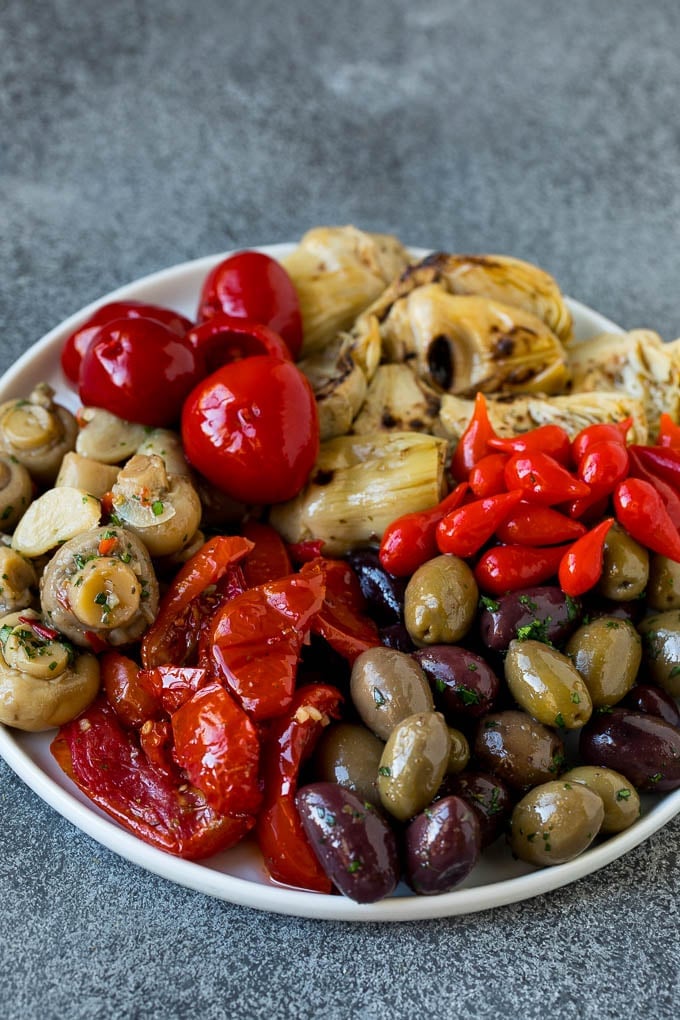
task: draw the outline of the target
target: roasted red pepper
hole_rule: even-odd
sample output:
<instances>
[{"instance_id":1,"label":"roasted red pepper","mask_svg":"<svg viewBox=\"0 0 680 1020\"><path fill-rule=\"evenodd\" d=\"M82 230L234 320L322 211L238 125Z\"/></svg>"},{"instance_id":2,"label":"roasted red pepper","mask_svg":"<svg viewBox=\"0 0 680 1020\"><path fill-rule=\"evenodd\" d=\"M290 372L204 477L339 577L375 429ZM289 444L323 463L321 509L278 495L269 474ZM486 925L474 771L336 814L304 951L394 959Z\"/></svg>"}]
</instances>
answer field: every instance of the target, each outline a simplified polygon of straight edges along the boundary
<instances>
[{"instance_id":1,"label":"roasted red pepper","mask_svg":"<svg viewBox=\"0 0 680 1020\"><path fill-rule=\"evenodd\" d=\"M138 676L138 683L156 702L161 704L163 711L170 716L185 704L199 689L207 684L211 679L205 668L178 667L165 665L148 669L140 670Z\"/></svg>"},{"instance_id":2,"label":"roasted red pepper","mask_svg":"<svg viewBox=\"0 0 680 1020\"><path fill-rule=\"evenodd\" d=\"M569 597L578 597L593 588L599 582L602 572L605 541L614 519L610 517L601 522L576 541L565 554L559 566L558 579L562 589Z\"/></svg>"},{"instance_id":3,"label":"roasted red pepper","mask_svg":"<svg viewBox=\"0 0 680 1020\"><path fill-rule=\"evenodd\" d=\"M298 689L286 715L274 722L264 741L262 751L262 774L264 778L264 801L257 820L256 836L268 870L272 878L285 884L325 893L330 893L331 884L306 837L295 804L295 797L301 765L309 757L324 729L333 718L338 718L341 697L337 689L326 685L309 685Z\"/></svg>"},{"instance_id":4,"label":"roasted red pepper","mask_svg":"<svg viewBox=\"0 0 680 1020\"><path fill-rule=\"evenodd\" d=\"M481 459L471 470L468 479L471 491L477 498L483 498L505 492L507 488L505 481L504 470L509 457L506 453L490 453Z\"/></svg>"},{"instance_id":5,"label":"roasted red pepper","mask_svg":"<svg viewBox=\"0 0 680 1020\"><path fill-rule=\"evenodd\" d=\"M617 519L623 528L635 539L648 548L675 561L680 563L680 534L668 513L661 497L653 485L646 481L636 478L629 478L619 484L614 494L614 506Z\"/></svg>"},{"instance_id":6,"label":"roasted red pepper","mask_svg":"<svg viewBox=\"0 0 680 1020\"><path fill-rule=\"evenodd\" d=\"M398 518L388 526L383 535L379 555L381 566L387 571L395 576L402 577L409 576L423 563L437 555L436 530L441 519L449 512L462 504L468 492L468 483L461 483L438 504L427 510L407 514Z\"/></svg>"},{"instance_id":7,"label":"roasted red pepper","mask_svg":"<svg viewBox=\"0 0 680 1020\"><path fill-rule=\"evenodd\" d=\"M490 539L505 519L517 506L524 496L519 490L503 493L469 503L447 514L439 523L436 534L439 552L452 554L464 558L472 556Z\"/></svg>"},{"instance_id":8,"label":"roasted red pepper","mask_svg":"<svg viewBox=\"0 0 680 1020\"><path fill-rule=\"evenodd\" d=\"M586 533L586 527L578 521L571 519L553 508L536 504L521 503L496 529L496 537L503 543L531 546L548 546L568 542L577 539Z\"/></svg>"},{"instance_id":9,"label":"roasted red pepper","mask_svg":"<svg viewBox=\"0 0 680 1020\"><path fill-rule=\"evenodd\" d=\"M242 564L243 573L248 587L254 587L289 575L292 571L291 560L285 544L276 530L269 525L254 521L246 521L241 528L241 535L253 543L254 547L248 554Z\"/></svg>"},{"instance_id":10,"label":"roasted red pepper","mask_svg":"<svg viewBox=\"0 0 680 1020\"><path fill-rule=\"evenodd\" d=\"M205 796L182 778L179 783L149 761L141 748L135 731L123 728L111 706L101 695L81 716L61 728L51 745L52 754L62 769L88 798L130 832L151 845L174 855L190 859L202 859L234 845L242 840L255 824L255 816L247 814L232 816L215 811L207 802Z\"/></svg>"},{"instance_id":11,"label":"roasted red pepper","mask_svg":"<svg viewBox=\"0 0 680 1020\"><path fill-rule=\"evenodd\" d=\"M585 483L575 478L551 456L537 451L525 454L516 454L511 457L505 468L505 479L508 490L521 489L527 498L546 505L553 505L590 495L590 489Z\"/></svg>"},{"instance_id":12,"label":"roasted red pepper","mask_svg":"<svg viewBox=\"0 0 680 1020\"><path fill-rule=\"evenodd\" d=\"M109 650L101 657L100 663L102 687L109 702L124 725L137 728L141 727L147 720L160 718L163 708L159 694L146 686L141 680L139 666L131 659L114 650Z\"/></svg>"},{"instance_id":13,"label":"roasted red pepper","mask_svg":"<svg viewBox=\"0 0 680 1020\"><path fill-rule=\"evenodd\" d=\"M483 591L493 595L499 595L540 584L557 574L561 560L568 547L563 546L541 547L529 547L521 545L507 545L491 548L482 554L474 570L475 577L479 586Z\"/></svg>"},{"instance_id":14,"label":"roasted red pepper","mask_svg":"<svg viewBox=\"0 0 680 1020\"><path fill-rule=\"evenodd\" d=\"M564 428L555 424L546 424L516 436L505 438L494 436L488 439L488 447L493 450L508 454L541 452L550 456L563 465L567 465L570 459L571 445L569 435Z\"/></svg>"},{"instance_id":15,"label":"roasted red pepper","mask_svg":"<svg viewBox=\"0 0 680 1020\"><path fill-rule=\"evenodd\" d=\"M381 644L377 626L365 613L366 601L362 593L358 579L351 566L343 560L320 558L302 566L300 575L304 577L320 570L325 581L325 594L322 606L311 622L311 631L325 639L331 647L351 664L362 652Z\"/></svg>"},{"instance_id":16,"label":"roasted red pepper","mask_svg":"<svg viewBox=\"0 0 680 1020\"><path fill-rule=\"evenodd\" d=\"M492 452L489 447L489 440L497 436L489 420L486 399L482 393L477 393L472 416L458 442L451 461L451 470L453 477L459 481L467 480L471 470L483 457Z\"/></svg>"}]
</instances>

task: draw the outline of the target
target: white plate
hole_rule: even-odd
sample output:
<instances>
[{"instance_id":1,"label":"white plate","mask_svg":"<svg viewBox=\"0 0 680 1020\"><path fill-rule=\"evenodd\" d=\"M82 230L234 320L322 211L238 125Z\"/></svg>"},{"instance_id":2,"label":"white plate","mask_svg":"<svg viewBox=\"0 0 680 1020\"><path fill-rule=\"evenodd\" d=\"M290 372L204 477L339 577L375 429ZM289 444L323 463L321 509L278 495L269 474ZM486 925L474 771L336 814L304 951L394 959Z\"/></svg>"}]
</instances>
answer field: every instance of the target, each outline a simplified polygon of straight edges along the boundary
<instances>
[{"instance_id":1,"label":"white plate","mask_svg":"<svg viewBox=\"0 0 680 1020\"><path fill-rule=\"evenodd\" d=\"M194 890L234 903L296 916L349 921L398 921L434 918L482 910L533 897L574 881L598 869L632 849L680 812L680 789L664 796L643 798L643 814L633 827L593 848L567 864L539 870L512 859L501 839L492 846L465 882L450 893L429 897L415 897L403 886L394 897L372 905L359 905L339 895L323 895L283 887L269 881L256 847L250 840L201 864L177 859L136 839L87 800L58 767L48 751L52 734L27 734L0 727L0 752L11 767L45 802L102 845L151 872ZM35 384L44 379L54 386L63 402L75 409L78 403L75 393L65 388L59 369L59 354L64 338L100 305L115 300L140 300L167 306L190 317L194 316L199 292L205 275L224 255L214 255L155 273L108 294L59 325L34 346L0 379L0 399L26 395ZM603 331L621 332L618 326L583 305L570 300L577 339ZM278 258L290 250L292 245L278 245L261 249Z\"/></svg>"}]
</instances>

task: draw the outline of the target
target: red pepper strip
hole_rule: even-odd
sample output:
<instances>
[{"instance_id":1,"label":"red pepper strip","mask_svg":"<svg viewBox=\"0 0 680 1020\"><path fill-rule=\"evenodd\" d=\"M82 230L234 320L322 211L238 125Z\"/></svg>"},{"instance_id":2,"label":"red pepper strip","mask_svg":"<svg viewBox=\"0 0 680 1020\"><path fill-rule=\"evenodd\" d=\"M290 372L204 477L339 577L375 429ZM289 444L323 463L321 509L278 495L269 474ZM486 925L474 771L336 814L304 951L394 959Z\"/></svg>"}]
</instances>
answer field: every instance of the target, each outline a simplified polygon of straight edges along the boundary
<instances>
[{"instance_id":1,"label":"red pepper strip","mask_svg":"<svg viewBox=\"0 0 680 1020\"><path fill-rule=\"evenodd\" d=\"M321 558L302 566L300 576L307 576L311 572L321 570L326 589L322 607L311 622L311 631L325 639L332 648L352 664L361 653L382 643L375 622L365 614L366 601L362 593L358 578L350 565L346 561Z\"/></svg>"},{"instance_id":2,"label":"red pepper strip","mask_svg":"<svg viewBox=\"0 0 680 1020\"><path fill-rule=\"evenodd\" d=\"M629 450L648 470L680 492L680 448L676 449L669 447L655 446L657 447L632 445Z\"/></svg>"},{"instance_id":3,"label":"red pepper strip","mask_svg":"<svg viewBox=\"0 0 680 1020\"><path fill-rule=\"evenodd\" d=\"M517 506L523 498L522 492L516 491L496 495L469 503L447 514L440 522L437 528L437 544L440 552L452 554L464 558L475 555L492 536L507 517Z\"/></svg>"},{"instance_id":4,"label":"red pepper strip","mask_svg":"<svg viewBox=\"0 0 680 1020\"><path fill-rule=\"evenodd\" d=\"M629 478L619 484L615 491L613 499L616 518L624 529L635 539L648 548L675 561L680 563L680 534L673 522L656 488L648 482L638 478Z\"/></svg>"},{"instance_id":5,"label":"red pepper strip","mask_svg":"<svg viewBox=\"0 0 680 1020\"><path fill-rule=\"evenodd\" d=\"M500 524L496 531L496 536L500 542L530 546L548 546L576 540L586 533L587 527L550 507L523 503Z\"/></svg>"},{"instance_id":6,"label":"red pepper strip","mask_svg":"<svg viewBox=\"0 0 680 1020\"><path fill-rule=\"evenodd\" d=\"M59 632L53 628L45 624L38 619L23 615L18 616L18 622L31 628L38 637L45 641L54 641L60 638Z\"/></svg>"},{"instance_id":7,"label":"red pepper strip","mask_svg":"<svg viewBox=\"0 0 680 1020\"><path fill-rule=\"evenodd\" d=\"M574 464L578 464L590 446L603 441L617 442L624 446L626 442L626 437L633 423L633 419L629 417L618 423L599 423L587 426L578 433L572 442L571 455Z\"/></svg>"},{"instance_id":8,"label":"red pepper strip","mask_svg":"<svg viewBox=\"0 0 680 1020\"><path fill-rule=\"evenodd\" d=\"M659 422L659 431L657 439L657 445L680 450L680 425L676 424L668 413L665 412L660 415Z\"/></svg>"},{"instance_id":9,"label":"red pepper strip","mask_svg":"<svg viewBox=\"0 0 680 1020\"><path fill-rule=\"evenodd\" d=\"M172 715L188 701L197 691L210 682L211 678L204 668L178 667L168 665L156 667L146 670L140 670L138 674L138 681L143 690L149 693L168 715Z\"/></svg>"},{"instance_id":10,"label":"red pepper strip","mask_svg":"<svg viewBox=\"0 0 680 1020\"><path fill-rule=\"evenodd\" d=\"M555 424L545 424L530 431L513 437L505 438L495 436L488 439L488 448L508 454L540 452L549 455L561 464L566 466L570 461L571 445L569 435L564 428Z\"/></svg>"},{"instance_id":11,"label":"red pepper strip","mask_svg":"<svg viewBox=\"0 0 680 1020\"><path fill-rule=\"evenodd\" d=\"M295 564L309 562L321 556L325 541L318 539L313 540L308 540L298 543L289 543L287 547L291 559Z\"/></svg>"},{"instance_id":12,"label":"red pepper strip","mask_svg":"<svg viewBox=\"0 0 680 1020\"><path fill-rule=\"evenodd\" d=\"M207 587L216 584L225 574L231 565L243 559L253 549L253 543L243 538L218 536L206 542L181 568L161 602L156 620L145 634L141 644L142 663L146 668L169 663L181 665L187 655L185 631L186 615L193 601L199 597Z\"/></svg>"},{"instance_id":13,"label":"red pepper strip","mask_svg":"<svg viewBox=\"0 0 680 1020\"><path fill-rule=\"evenodd\" d=\"M75 720L61 727L51 746L51 752L60 766L86 796L127 830L151 845L174 855L190 859L201 859L237 844L255 824L255 818L249 815L231 816L218 813L207 803L204 795L184 781L178 784L149 762L140 747L136 732L122 727L110 705L101 696Z\"/></svg>"},{"instance_id":14,"label":"red pepper strip","mask_svg":"<svg viewBox=\"0 0 680 1020\"><path fill-rule=\"evenodd\" d=\"M478 392L475 399L473 414L458 442L451 461L451 470L453 477L459 481L463 481L467 479L471 470L487 453L491 452L488 445L490 439L497 436L489 420L486 400L483 394Z\"/></svg>"},{"instance_id":15,"label":"red pepper strip","mask_svg":"<svg viewBox=\"0 0 680 1020\"><path fill-rule=\"evenodd\" d=\"M110 647L104 637L91 630L85 630L84 635L92 651L96 654L102 653L110 648Z\"/></svg>"},{"instance_id":16,"label":"red pepper strip","mask_svg":"<svg viewBox=\"0 0 680 1020\"><path fill-rule=\"evenodd\" d=\"M534 452L527 454L516 454L511 457L505 468L505 479L508 490L521 489L526 497L545 505L551 505L590 495L590 489L586 484L575 478L553 458L540 452Z\"/></svg>"},{"instance_id":17,"label":"red pepper strip","mask_svg":"<svg viewBox=\"0 0 680 1020\"><path fill-rule=\"evenodd\" d=\"M341 696L338 690L326 685L307 685L298 690L286 715L273 723L262 747L262 774L264 778L264 802L257 819L256 836L268 870L274 880L293 886L326 893L331 891L331 883L321 866L304 832L295 804L295 797L301 765L311 754L321 734L332 718L338 718Z\"/></svg>"},{"instance_id":18,"label":"red pepper strip","mask_svg":"<svg viewBox=\"0 0 680 1020\"><path fill-rule=\"evenodd\" d=\"M159 718L163 714L160 693L148 688L142 681L142 674L136 662L114 650L109 650L100 658L101 683L107 698L119 719L126 727L140 728L146 720Z\"/></svg>"},{"instance_id":19,"label":"red pepper strip","mask_svg":"<svg viewBox=\"0 0 680 1020\"><path fill-rule=\"evenodd\" d=\"M631 464L630 475L646 482L652 486L661 498L667 512L676 528L680 528L680 495L675 489L646 466L637 452L632 447L629 455Z\"/></svg>"},{"instance_id":20,"label":"red pepper strip","mask_svg":"<svg viewBox=\"0 0 680 1020\"><path fill-rule=\"evenodd\" d=\"M323 573L319 569L304 576L298 574L246 591L225 604L214 616L207 638L211 666L214 674L223 679L242 707L254 720L260 721L280 715L288 709L292 700L301 649L314 619L321 609L325 593Z\"/></svg>"},{"instance_id":21,"label":"red pepper strip","mask_svg":"<svg viewBox=\"0 0 680 1020\"><path fill-rule=\"evenodd\" d=\"M578 463L577 474L580 479L590 487L591 494L597 496L610 496L616 485L626 477L630 466L628 453L625 446L619 441L604 440L590 445Z\"/></svg>"},{"instance_id":22,"label":"red pepper strip","mask_svg":"<svg viewBox=\"0 0 680 1020\"><path fill-rule=\"evenodd\" d=\"M493 595L498 595L539 584L556 575L561 560L568 547L563 546L541 547L528 547L521 545L506 545L492 548L483 553L474 570L475 577L479 586L483 591Z\"/></svg>"},{"instance_id":23,"label":"red pepper strip","mask_svg":"<svg viewBox=\"0 0 680 1020\"><path fill-rule=\"evenodd\" d=\"M154 766L179 783L182 779L182 774L173 756L173 741L171 725L169 720L153 720L149 719L142 726L139 731L140 746L150 764Z\"/></svg>"},{"instance_id":24,"label":"red pepper strip","mask_svg":"<svg viewBox=\"0 0 680 1020\"><path fill-rule=\"evenodd\" d=\"M558 580L563 591L570 597L578 597L593 588L599 581L602 574L605 539L614 521L611 517L601 522L576 541L564 555L558 569Z\"/></svg>"},{"instance_id":25,"label":"red pepper strip","mask_svg":"<svg viewBox=\"0 0 680 1020\"><path fill-rule=\"evenodd\" d=\"M197 690L171 717L176 760L186 771L192 784L203 792L209 804L218 812L229 815L242 814L256 815L262 799L258 776L259 771L260 743L257 731L253 723L219 682L213 681Z\"/></svg>"},{"instance_id":26,"label":"red pepper strip","mask_svg":"<svg viewBox=\"0 0 680 1020\"><path fill-rule=\"evenodd\" d=\"M402 577L409 576L423 563L437 555L436 532L438 523L446 514L462 504L469 488L467 483L460 483L436 506L424 511L411 513L399 517L388 526L383 535L379 553L381 566L394 576Z\"/></svg>"},{"instance_id":27,"label":"red pepper strip","mask_svg":"<svg viewBox=\"0 0 680 1020\"><path fill-rule=\"evenodd\" d=\"M468 481L471 490L476 497L483 498L505 492L507 488L505 482L504 472L505 466L509 458L507 454L497 453L491 453L481 459L471 470Z\"/></svg>"},{"instance_id":28,"label":"red pepper strip","mask_svg":"<svg viewBox=\"0 0 680 1020\"><path fill-rule=\"evenodd\" d=\"M186 342L203 356L209 373L230 362L254 355L270 355L290 361L292 357L289 348L280 335L267 326L245 318L234 317L225 313L217 312L208 320L199 324L188 331L185 337Z\"/></svg>"},{"instance_id":29,"label":"red pepper strip","mask_svg":"<svg viewBox=\"0 0 680 1020\"><path fill-rule=\"evenodd\" d=\"M242 567L247 587L254 587L289 575L293 569L286 546L277 531L269 525L253 521L246 521L241 528L241 535L255 544L243 562Z\"/></svg>"}]
</instances>

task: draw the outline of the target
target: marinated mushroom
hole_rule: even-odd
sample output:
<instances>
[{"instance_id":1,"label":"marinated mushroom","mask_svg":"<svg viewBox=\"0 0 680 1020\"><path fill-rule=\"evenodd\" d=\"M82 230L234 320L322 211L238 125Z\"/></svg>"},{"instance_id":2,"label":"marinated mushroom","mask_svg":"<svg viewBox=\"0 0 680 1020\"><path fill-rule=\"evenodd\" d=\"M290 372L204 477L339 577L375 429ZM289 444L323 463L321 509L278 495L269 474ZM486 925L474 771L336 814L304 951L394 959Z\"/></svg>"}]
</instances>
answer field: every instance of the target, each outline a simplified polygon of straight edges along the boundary
<instances>
[{"instance_id":1,"label":"marinated mushroom","mask_svg":"<svg viewBox=\"0 0 680 1020\"><path fill-rule=\"evenodd\" d=\"M103 409L90 407L84 407L79 413L80 430L75 443L76 452L83 456L92 458L106 464L120 464L134 454L147 436L149 430L145 426L128 422Z\"/></svg>"},{"instance_id":2,"label":"marinated mushroom","mask_svg":"<svg viewBox=\"0 0 680 1020\"><path fill-rule=\"evenodd\" d=\"M156 455L162 458L168 474L176 475L191 476L192 472L187 462L179 435L168 429L159 428L151 430L135 452L149 456Z\"/></svg>"},{"instance_id":3,"label":"marinated mushroom","mask_svg":"<svg viewBox=\"0 0 680 1020\"><path fill-rule=\"evenodd\" d=\"M43 612L50 625L62 632L75 643L84 647L92 647L101 642L114 646L124 645L139 638L156 616L158 604L158 584L147 549L136 535L121 527L100 527L81 534L64 544L48 563L41 579L40 589Z\"/></svg>"},{"instance_id":4,"label":"marinated mushroom","mask_svg":"<svg viewBox=\"0 0 680 1020\"><path fill-rule=\"evenodd\" d=\"M12 538L12 546L20 553L31 558L41 556L57 546L98 525L101 517L101 506L98 500L82 489L63 487L50 489L31 504L19 523Z\"/></svg>"},{"instance_id":5,"label":"marinated mushroom","mask_svg":"<svg viewBox=\"0 0 680 1020\"><path fill-rule=\"evenodd\" d=\"M118 472L116 467L71 451L65 455L55 483L55 488L68 487L80 489L99 499L110 491L116 480Z\"/></svg>"},{"instance_id":6,"label":"marinated mushroom","mask_svg":"<svg viewBox=\"0 0 680 1020\"><path fill-rule=\"evenodd\" d=\"M26 399L14 399L0 404L0 449L14 458L28 470L32 478L41 485L49 485L55 480L64 455L76 445L77 424L74 417L66 408L54 402L54 390L46 383L39 383Z\"/></svg>"},{"instance_id":7,"label":"marinated mushroom","mask_svg":"<svg viewBox=\"0 0 680 1020\"><path fill-rule=\"evenodd\" d=\"M37 611L27 610L0 617L0 723L27 731L36 732L59 726L78 716L93 700L98 692L100 679L99 664L95 656L88 653L74 654L72 647L55 631L43 624Z\"/></svg>"},{"instance_id":8,"label":"marinated mushroom","mask_svg":"<svg viewBox=\"0 0 680 1020\"><path fill-rule=\"evenodd\" d=\"M162 458L157 455L135 454L119 473L112 491L112 504L114 514L128 530L134 532L143 542L152 556L168 556L178 552L190 543L199 527L202 509L200 499L189 478L183 475L168 474Z\"/></svg>"},{"instance_id":9,"label":"marinated mushroom","mask_svg":"<svg viewBox=\"0 0 680 1020\"><path fill-rule=\"evenodd\" d=\"M28 470L12 456L0 456L0 529L4 532L11 532L29 505L33 491L33 484Z\"/></svg>"},{"instance_id":10,"label":"marinated mushroom","mask_svg":"<svg viewBox=\"0 0 680 1020\"><path fill-rule=\"evenodd\" d=\"M0 545L0 613L11 613L28 607L36 596L38 583L36 572L31 562L10 547Z\"/></svg>"}]
</instances>

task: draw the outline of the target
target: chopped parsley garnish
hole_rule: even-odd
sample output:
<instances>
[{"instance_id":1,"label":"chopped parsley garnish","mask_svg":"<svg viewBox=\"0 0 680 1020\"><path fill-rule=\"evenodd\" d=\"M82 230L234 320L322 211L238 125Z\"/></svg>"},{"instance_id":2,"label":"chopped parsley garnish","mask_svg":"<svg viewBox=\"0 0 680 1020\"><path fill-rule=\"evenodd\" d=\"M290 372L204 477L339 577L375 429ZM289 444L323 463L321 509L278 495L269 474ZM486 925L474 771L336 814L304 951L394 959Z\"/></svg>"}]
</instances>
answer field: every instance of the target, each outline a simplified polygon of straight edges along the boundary
<instances>
[{"instance_id":1,"label":"chopped parsley garnish","mask_svg":"<svg viewBox=\"0 0 680 1020\"><path fill-rule=\"evenodd\" d=\"M521 641L530 640L535 640L550 645L552 644L548 636L547 629L552 617L548 617L544 620L535 619L529 624L522 626L516 628L517 639Z\"/></svg>"},{"instance_id":2,"label":"chopped parsley garnish","mask_svg":"<svg viewBox=\"0 0 680 1020\"><path fill-rule=\"evenodd\" d=\"M1 517L2 520L7 520L11 515L14 511L13 505L7 505L3 511Z\"/></svg>"},{"instance_id":3,"label":"chopped parsley garnish","mask_svg":"<svg viewBox=\"0 0 680 1020\"><path fill-rule=\"evenodd\" d=\"M353 874L360 870L363 866L362 861L354 860L348 864L347 869L348 873Z\"/></svg>"},{"instance_id":4,"label":"chopped parsley garnish","mask_svg":"<svg viewBox=\"0 0 680 1020\"><path fill-rule=\"evenodd\" d=\"M577 691L573 691L571 694L571 702L575 704L579 704L581 699L580 700L580 696Z\"/></svg>"},{"instance_id":5,"label":"chopped parsley garnish","mask_svg":"<svg viewBox=\"0 0 680 1020\"><path fill-rule=\"evenodd\" d=\"M623 788L618 790L616 796L617 801L623 800L627 800L631 797L631 792L629 789Z\"/></svg>"},{"instance_id":6,"label":"chopped parsley garnish","mask_svg":"<svg viewBox=\"0 0 680 1020\"><path fill-rule=\"evenodd\" d=\"M680 675L680 664L676 664L671 670L669 674L669 678L673 678L679 675Z\"/></svg>"},{"instance_id":7,"label":"chopped parsley garnish","mask_svg":"<svg viewBox=\"0 0 680 1020\"><path fill-rule=\"evenodd\" d=\"M486 596L482 595L480 599L480 606L484 609L486 609L490 612L496 612L500 607L500 603Z\"/></svg>"},{"instance_id":8,"label":"chopped parsley garnish","mask_svg":"<svg viewBox=\"0 0 680 1020\"><path fill-rule=\"evenodd\" d=\"M436 691L441 694L445 692L447 688L445 681L440 678L436 678L435 683Z\"/></svg>"},{"instance_id":9,"label":"chopped parsley garnish","mask_svg":"<svg viewBox=\"0 0 680 1020\"><path fill-rule=\"evenodd\" d=\"M463 703L466 706L479 704L481 700L480 695L474 690L468 687L461 686L456 690Z\"/></svg>"},{"instance_id":10,"label":"chopped parsley garnish","mask_svg":"<svg viewBox=\"0 0 680 1020\"><path fill-rule=\"evenodd\" d=\"M164 505L161 500L157 500L152 503L152 511L155 516L160 516L164 511Z\"/></svg>"},{"instance_id":11,"label":"chopped parsley garnish","mask_svg":"<svg viewBox=\"0 0 680 1020\"><path fill-rule=\"evenodd\" d=\"M562 713L558 713L555 718L555 725L558 727L563 728L565 725L564 719Z\"/></svg>"},{"instance_id":12,"label":"chopped parsley garnish","mask_svg":"<svg viewBox=\"0 0 680 1020\"><path fill-rule=\"evenodd\" d=\"M478 667L476 663L470 661L470 662L467 663L466 668L470 671L474 672L478 671Z\"/></svg>"},{"instance_id":13,"label":"chopped parsley garnish","mask_svg":"<svg viewBox=\"0 0 680 1020\"><path fill-rule=\"evenodd\" d=\"M12 627L8 625L3 625L0 629L0 642L5 643L12 632Z\"/></svg>"},{"instance_id":14,"label":"chopped parsley garnish","mask_svg":"<svg viewBox=\"0 0 680 1020\"><path fill-rule=\"evenodd\" d=\"M379 775L386 777L391 777L391 769L387 766L380 766L378 770Z\"/></svg>"},{"instance_id":15,"label":"chopped parsley garnish","mask_svg":"<svg viewBox=\"0 0 680 1020\"><path fill-rule=\"evenodd\" d=\"M533 613L536 613L538 606L536 602L527 594L524 594L519 597L519 602L526 607Z\"/></svg>"},{"instance_id":16,"label":"chopped parsley garnish","mask_svg":"<svg viewBox=\"0 0 680 1020\"><path fill-rule=\"evenodd\" d=\"M567 612L567 618L569 622L572 622L578 618L580 610L579 603L566 594L565 601Z\"/></svg>"}]
</instances>

